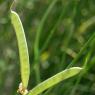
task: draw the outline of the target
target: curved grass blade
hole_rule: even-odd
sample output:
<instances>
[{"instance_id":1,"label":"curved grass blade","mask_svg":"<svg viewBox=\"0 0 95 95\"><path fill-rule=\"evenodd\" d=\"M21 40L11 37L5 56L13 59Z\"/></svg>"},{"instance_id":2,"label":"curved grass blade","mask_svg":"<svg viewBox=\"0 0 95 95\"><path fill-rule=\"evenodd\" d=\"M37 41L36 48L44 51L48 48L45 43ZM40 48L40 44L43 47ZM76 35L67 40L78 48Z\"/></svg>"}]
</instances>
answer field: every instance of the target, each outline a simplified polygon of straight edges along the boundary
<instances>
[{"instance_id":1,"label":"curved grass blade","mask_svg":"<svg viewBox=\"0 0 95 95\"><path fill-rule=\"evenodd\" d=\"M79 67L71 67L73 68L67 69L57 74L43 82L38 85L31 90L29 91L28 95L37 95L44 91L52 86L53 86L58 83L62 81L63 80L67 79L79 73L79 72L83 69Z\"/></svg>"},{"instance_id":2,"label":"curved grass blade","mask_svg":"<svg viewBox=\"0 0 95 95\"><path fill-rule=\"evenodd\" d=\"M17 38L19 50L20 58L21 73L21 75L22 83L25 88L27 88L29 77L30 72L29 59L28 50L25 36L23 27L20 19L17 13L13 11L11 11L11 20L15 30Z\"/></svg>"},{"instance_id":3,"label":"curved grass blade","mask_svg":"<svg viewBox=\"0 0 95 95\"><path fill-rule=\"evenodd\" d=\"M95 16L92 17L86 21L82 23L78 29L78 32L81 34L85 32L86 32L86 31L91 25L95 24Z\"/></svg>"}]
</instances>

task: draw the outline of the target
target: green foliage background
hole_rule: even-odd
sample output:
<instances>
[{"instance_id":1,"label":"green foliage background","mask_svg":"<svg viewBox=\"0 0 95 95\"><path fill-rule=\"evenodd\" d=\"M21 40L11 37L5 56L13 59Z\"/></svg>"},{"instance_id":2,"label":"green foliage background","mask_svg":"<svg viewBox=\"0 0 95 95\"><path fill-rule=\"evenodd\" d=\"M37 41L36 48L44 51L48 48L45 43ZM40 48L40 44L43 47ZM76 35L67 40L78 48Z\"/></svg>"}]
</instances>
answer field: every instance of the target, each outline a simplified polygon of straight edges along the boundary
<instances>
[{"instance_id":1,"label":"green foliage background","mask_svg":"<svg viewBox=\"0 0 95 95\"><path fill-rule=\"evenodd\" d=\"M34 86L55 74L63 70L71 63L73 59L76 59L76 57L81 49L90 38L90 37L94 35L95 31L95 0L56 0L56 2L54 5L55 0L17 0L12 8L14 10L20 15L25 31L29 52L30 57L31 73L29 84L29 89L33 88ZM16 92L18 88L20 81L19 58L16 36L12 25L10 19L10 8L12 1L13 0L0 0L0 95L17 95ZM95 44L95 39L92 39L88 45L82 53L76 62L73 66L84 66L85 68L84 72L81 74L67 80L66 80L44 92L42 95L94 95L95 93L95 67L94 69L95 63ZM38 42L38 46L37 53L35 51L35 46L37 34L40 31ZM48 7L49 8L49 12L47 12Z\"/></svg>"}]
</instances>

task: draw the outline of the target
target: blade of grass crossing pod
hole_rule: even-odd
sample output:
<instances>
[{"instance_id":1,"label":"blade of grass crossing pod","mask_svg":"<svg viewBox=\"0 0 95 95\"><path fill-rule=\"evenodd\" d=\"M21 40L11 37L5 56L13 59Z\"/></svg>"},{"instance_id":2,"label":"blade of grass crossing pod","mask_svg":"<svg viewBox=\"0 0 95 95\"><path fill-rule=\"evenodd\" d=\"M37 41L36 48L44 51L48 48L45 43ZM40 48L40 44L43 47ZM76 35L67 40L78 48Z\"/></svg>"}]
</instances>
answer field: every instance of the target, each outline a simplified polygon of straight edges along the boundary
<instances>
[{"instance_id":1,"label":"blade of grass crossing pod","mask_svg":"<svg viewBox=\"0 0 95 95\"><path fill-rule=\"evenodd\" d=\"M80 73L76 81L74 86L71 91L70 95L75 95L76 89L78 86L78 85L82 78L85 73L87 73L88 69L87 70L87 65L90 59L93 49L91 49L85 57L85 59L83 63L84 63L82 67L84 68L82 72L83 73Z\"/></svg>"},{"instance_id":2,"label":"blade of grass crossing pod","mask_svg":"<svg viewBox=\"0 0 95 95\"><path fill-rule=\"evenodd\" d=\"M83 68L77 67L73 67L69 69L67 69L57 74L43 82L38 85L31 90L29 91L28 95L37 95L49 88L62 81L63 80L67 79L79 73L82 69Z\"/></svg>"},{"instance_id":3,"label":"blade of grass crossing pod","mask_svg":"<svg viewBox=\"0 0 95 95\"><path fill-rule=\"evenodd\" d=\"M13 11L11 11L11 20L15 30L17 38L19 50L20 58L21 73L21 75L22 83L25 88L27 88L29 77L30 72L29 59L28 50L25 36L23 27L20 19L17 13Z\"/></svg>"},{"instance_id":4,"label":"blade of grass crossing pod","mask_svg":"<svg viewBox=\"0 0 95 95\"><path fill-rule=\"evenodd\" d=\"M79 52L76 57L71 63L69 63L71 64L66 67L69 68L75 64L81 56L85 50L86 48L87 50L87 46L88 47L90 43L95 42L93 41L95 38L95 33L92 34L92 35L84 45Z\"/></svg>"}]
</instances>

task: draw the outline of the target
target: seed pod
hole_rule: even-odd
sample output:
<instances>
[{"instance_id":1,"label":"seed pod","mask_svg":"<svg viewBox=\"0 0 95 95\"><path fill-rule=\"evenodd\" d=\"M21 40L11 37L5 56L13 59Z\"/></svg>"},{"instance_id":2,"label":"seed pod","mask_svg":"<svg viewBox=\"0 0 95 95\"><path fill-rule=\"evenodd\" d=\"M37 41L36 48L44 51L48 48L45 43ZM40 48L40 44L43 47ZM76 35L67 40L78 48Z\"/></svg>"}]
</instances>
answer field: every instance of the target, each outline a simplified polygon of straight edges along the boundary
<instances>
[{"instance_id":1,"label":"seed pod","mask_svg":"<svg viewBox=\"0 0 95 95\"><path fill-rule=\"evenodd\" d=\"M21 74L22 83L25 89L26 88L27 88L29 77L30 72L29 59L28 50L25 36L23 27L20 19L18 14L16 12L12 11L11 10L10 18L11 16L11 21L14 27L16 35L17 38L19 51L20 59Z\"/></svg>"}]
</instances>

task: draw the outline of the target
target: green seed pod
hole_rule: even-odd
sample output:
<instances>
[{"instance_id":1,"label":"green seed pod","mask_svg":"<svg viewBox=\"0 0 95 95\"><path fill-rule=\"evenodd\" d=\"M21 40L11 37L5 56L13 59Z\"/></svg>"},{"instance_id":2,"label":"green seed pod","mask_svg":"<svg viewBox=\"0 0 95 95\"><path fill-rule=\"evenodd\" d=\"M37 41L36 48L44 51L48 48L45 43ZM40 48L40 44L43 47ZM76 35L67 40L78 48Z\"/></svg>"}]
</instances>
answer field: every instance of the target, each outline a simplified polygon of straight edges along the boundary
<instances>
[{"instance_id":1,"label":"green seed pod","mask_svg":"<svg viewBox=\"0 0 95 95\"><path fill-rule=\"evenodd\" d=\"M39 84L31 90L29 92L27 95L38 95L47 89L55 85L63 80L64 80L76 75L77 74L83 69L79 67L73 67L69 69L65 69L64 71L60 72L52 77Z\"/></svg>"},{"instance_id":2,"label":"green seed pod","mask_svg":"<svg viewBox=\"0 0 95 95\"><path fill-rule=\"evenodd\" d=\"M21 71L21 75L22 83L23 87L27 88L28 83L29 79L30 72L29 59L28 51L27 44L24 32L23 26L20 19L18 14L16 12L12 11L11 12L11 16L10 14L11 20L15 30L18 43L19 52L20 58L20 63Z\"/></svg>"}]
</instances>

